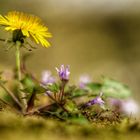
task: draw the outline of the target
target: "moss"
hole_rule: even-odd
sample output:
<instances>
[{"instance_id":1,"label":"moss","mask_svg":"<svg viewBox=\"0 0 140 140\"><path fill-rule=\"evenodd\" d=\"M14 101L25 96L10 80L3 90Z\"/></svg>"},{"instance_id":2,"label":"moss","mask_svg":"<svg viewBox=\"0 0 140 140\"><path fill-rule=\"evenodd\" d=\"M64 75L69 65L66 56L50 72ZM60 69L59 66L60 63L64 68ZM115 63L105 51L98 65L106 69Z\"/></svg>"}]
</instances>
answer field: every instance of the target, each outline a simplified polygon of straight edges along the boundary
<instances>
[{"instance_id":1,"label":"moss","mask_svg":"<svg viewBox=\"0 0 140 140\"><path fill-rule=\"evenodd\" d=\"M125 119L121 120L121 122L116 124L100 122L95 122L91 124L81 124L65 122L61 122L54 119L45 119L41 117L35 116L29 116L25 117L12 113L8 111L1 111L0 114L0 131L1 139L16 140L20 139L21 140L43 140L47 139L52 140L57 140L61 139L61 140L65 139L70 140L84 140L97 139L112 140L117 138L121 140L127 139L127 140L136 138L135 139L135 140L139 139L140 133L140 126L139 122L135 120Z\"/></svg>"}]
</instances>

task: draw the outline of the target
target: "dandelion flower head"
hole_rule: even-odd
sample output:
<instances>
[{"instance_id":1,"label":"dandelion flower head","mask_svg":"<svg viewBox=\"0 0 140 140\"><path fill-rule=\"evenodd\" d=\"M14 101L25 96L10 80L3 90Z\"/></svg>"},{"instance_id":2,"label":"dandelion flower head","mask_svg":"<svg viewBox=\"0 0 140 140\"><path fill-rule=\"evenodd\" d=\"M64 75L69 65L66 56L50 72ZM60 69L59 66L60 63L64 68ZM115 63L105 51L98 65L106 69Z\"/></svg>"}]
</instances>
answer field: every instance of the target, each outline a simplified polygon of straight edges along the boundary
<instances>
[{"instance_id":1,"label":"dandelion flower head","mask_svg":"<svg viewBox=\"0 0 140 140\"><path fill-rule=\"evenodd\" d=\"M37 44L41 43L41 45L45 47L49 47L50 45L50 44L47 39L48 38L52 37L51 33L48 32L48 28L42 23L41 19L33 15L27 14L22 12L14 11L10 11L12 12L8 12L7 15L4 16L0 15L0 25L5 26L5 30L10 31L14 31L12 32L18 34L18 38L16 34L16 38L12 41L17 42L15 41L20 41L27 37L33 38L33 39Z\"/></svg>"}]
</instances>

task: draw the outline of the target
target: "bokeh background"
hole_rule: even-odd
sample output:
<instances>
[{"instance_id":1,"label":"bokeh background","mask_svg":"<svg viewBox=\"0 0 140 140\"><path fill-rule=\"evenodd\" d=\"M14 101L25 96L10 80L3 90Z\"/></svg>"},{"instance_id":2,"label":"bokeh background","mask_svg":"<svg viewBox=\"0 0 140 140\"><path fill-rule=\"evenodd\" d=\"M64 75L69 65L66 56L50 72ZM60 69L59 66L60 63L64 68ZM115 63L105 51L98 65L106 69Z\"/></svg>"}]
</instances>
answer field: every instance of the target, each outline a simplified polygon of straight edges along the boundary
<instances>
[{"instance_id":1,"label":"bokeh background","mask_svg":"<svg viewBox=\"0 0 140 140\"><path fill-rule=\"evenodd\" d=\"M46 49L42 47L38 47L38 49L32 51L32 55L27 63L28 69L32 72L38 77L40 77L42 71L46 69L51 69L55 74L55 67L61 64L69 64L71 69L71 76L72 82L75 82L81 74L88 73L95 80L100 80L102 75L108 76L113 78L126 84L130 86L134 94L135 99L140 100L140 85L139 87L140 79L140 11L140 0L0 0L0 14L5 14L9 11L16 10L25 12L33 14L41 17L48 27L50 32L52 32L53 36L51 40L52 47ZM14 50L5 51L5 45L2 43L0 43L0 70L13 68L15 58L14 57ZM8 35L4 31L0 30L0 38L4 38Z\"/></svg>"}]
</instances>

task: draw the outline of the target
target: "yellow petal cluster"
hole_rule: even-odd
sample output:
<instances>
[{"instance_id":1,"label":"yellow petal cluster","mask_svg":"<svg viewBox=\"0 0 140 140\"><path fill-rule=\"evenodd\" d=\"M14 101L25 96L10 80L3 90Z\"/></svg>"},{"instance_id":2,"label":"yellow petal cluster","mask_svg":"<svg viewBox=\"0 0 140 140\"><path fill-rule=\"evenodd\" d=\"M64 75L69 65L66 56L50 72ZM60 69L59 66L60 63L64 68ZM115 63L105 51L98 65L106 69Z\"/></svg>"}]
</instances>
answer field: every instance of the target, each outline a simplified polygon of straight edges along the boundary
<instances>
[{"instance_id":1,"label":"yellow petal cluster","mask_svg":"<svg viewBox=\"0 0 140 140\"><path fill-rule=\"evenodd\" d=\"M43 45L41 46L49 47L50 45L50 44L47 40L47 38L53 37L52 36L50 32L48 32L48 28L42 24L42 23L41 19L35 16L31 15L21 12L15 11L11 11L13 12L8 12L7 15L4 16L0 15L0 25L1 25L5 26L5 30L9 31L10 30L14 31L15 30L19 30L17 29L21 30L22 34L26 37L30 37L34 39L37 44L41 43Z\"/></svg>"}]
</instances>

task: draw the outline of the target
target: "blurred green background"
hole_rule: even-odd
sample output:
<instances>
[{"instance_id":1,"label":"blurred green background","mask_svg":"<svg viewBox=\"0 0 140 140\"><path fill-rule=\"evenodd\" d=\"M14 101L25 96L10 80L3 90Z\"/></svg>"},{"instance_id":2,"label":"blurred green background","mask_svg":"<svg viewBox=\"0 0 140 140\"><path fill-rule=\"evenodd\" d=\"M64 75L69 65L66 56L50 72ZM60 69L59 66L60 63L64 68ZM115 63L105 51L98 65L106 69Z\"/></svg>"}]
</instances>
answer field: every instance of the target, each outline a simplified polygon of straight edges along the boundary
<instances>
[{"instance_id":1,"label":"blurred green background","mask_svg":"<svg viewBox=\"0 0 140 140\"><path fill-rule=\"evenodd\" d=\"M41 17L46 24L49 28L49 31L53 34L53 38L50 40L53 47L47 48L40 47L32 52L32 56L27 63L28 69L39 77L42 71L46 69L51 69L55 74L55 67L61 64L69 64L71 69L71 76L72 82L75 82L81 74L85 73L89 73L93 78L93 80L100 80L101 75L109 76L130 86L133 92L136 99L140 98L139 92L140 88L139 84L140 82L140 13L140 0L124 0L120 1L106 0L39 0L0 0L0 14L5 14L9 11L15 10L30 13ZM0 70L12 68L15 60L14 55L14 50L6 51L4 44L0 43ZM6 36L5 31L1 30L0 33L0 38L5 38Z\"/></svg>"}]
</instances>

